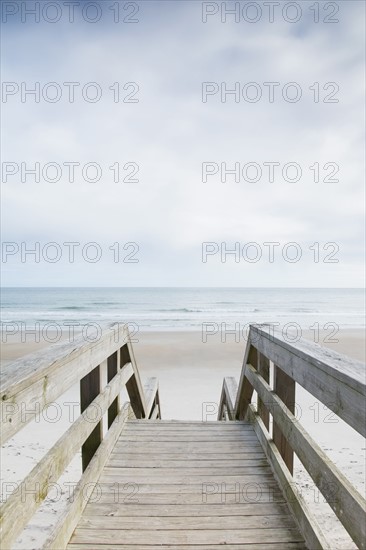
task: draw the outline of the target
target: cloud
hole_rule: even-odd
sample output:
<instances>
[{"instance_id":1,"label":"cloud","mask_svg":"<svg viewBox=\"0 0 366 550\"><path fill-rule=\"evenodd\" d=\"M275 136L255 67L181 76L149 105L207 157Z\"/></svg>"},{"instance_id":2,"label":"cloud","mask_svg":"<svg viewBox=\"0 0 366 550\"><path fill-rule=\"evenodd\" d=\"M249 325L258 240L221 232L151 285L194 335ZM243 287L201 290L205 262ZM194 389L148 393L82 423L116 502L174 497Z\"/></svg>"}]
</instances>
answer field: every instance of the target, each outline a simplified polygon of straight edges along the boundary
<instances>
[{"instance_id":1,"label":"cloud","mask_svg":"<svg viewBox=\"0 0 366 550\"><path fill-rule=\"evenodd\" d=\"M33 183L30 175L23 184L18 174L3 185L3 238L7 241L96 241L108 246L116 241L140 243L140 263L123 274L123 284L191 285L202 284L241 285L245 268L245 285L254 286L308 285L313 286L361 286L363 249L360 237L363 225L363 175L364 171L362 22L364 6L361 2L347 2L347 10L341 8L339 24L313 23L307 10L299 24L290 24L280 18L271 24L263 20L255 24L228 22L224 25L217 16L202 24L200 3L192 2L140 2L139 24L113 24L107 17L93 26L77 18L75 23L4 24L3 80L43 86L52 81L60 84L63 95L58 103L21 103L16 95L3 105L4 127L8 140L3 150L3 161L32 164L80 162L74 184L68 181L66 168L59 183ZM202 242L298 242L304 249L314 243L338 242L340 247L340 264L320 267L309 259L294 265L280 263L238 266L235 262L201 264ZM88 265L73 269L67 264L40 266L14 258L15 274L4 271L4 284L46 284L50 279L81 286L89 274L94 285L119 284L121 274ZM221 183L219 175L201 182L202 162L227 163L228 168L256 161L264 172L258 183L235 182L232 177ZM229 100L222 104L219 93L202 104L201 93L202 82L226 83L228 89L250 82L258 83L264 96L256 103ZM128 161L139 164L139 183L113 183L112 165L117 161L122 169ZM134 88L123 89L124 83L137 82L139 103L114 103L114 91L109 88L117 81L124 96ZM314 170L309 169L318 161L321 180L333 170L323 168L329 161L339 165L338 183L314 182ZM99 103L88 103L79 97L84 85L96 81L104 92ZM102 167L102 179L96 183L83 182L80 168L93 161ZM302 168L302 180L292 184L280 176L285 163L297 162ZM295 104L282 99L284 84L297 81L304 96ZM268 183L264 163L281 163L275 183ZM75 103L66 102L64 82L77 82ZM268 101L266 82L279 82L273 104ZM322 99L336 90L329 82L337 83L339 103L324 103ZM315 83L319 83L320 103L314 103Z\"/></svg>"}]
</instances>

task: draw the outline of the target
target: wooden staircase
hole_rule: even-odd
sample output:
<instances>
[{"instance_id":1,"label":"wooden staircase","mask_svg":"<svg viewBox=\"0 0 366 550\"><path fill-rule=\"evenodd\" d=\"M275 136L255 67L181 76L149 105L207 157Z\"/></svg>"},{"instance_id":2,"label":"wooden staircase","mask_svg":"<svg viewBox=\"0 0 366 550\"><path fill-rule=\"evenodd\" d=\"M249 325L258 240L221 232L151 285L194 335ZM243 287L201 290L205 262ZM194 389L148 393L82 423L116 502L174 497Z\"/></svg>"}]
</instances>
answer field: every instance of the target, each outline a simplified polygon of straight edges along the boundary
<instances>
[{"instance_id":1,"label":"wooden staircase","mask_svg":"<svg viewBox=\"0 0 366 550\"><path fill-rule=\"evenodd\" d=\"M243 422L196 422L129 420L118 440L103 470L97 486L92 494L67 548L71 550L101 550L109 548L133 548L154 550L159 548L200 549L250 549L297 550L306 548L304 541L287 506L286 501L274 477L262 448L251 425Z\"/></svg>"},{"instance_id":2,"label":"wooden staircase","mask_svg":"<svg viewBox=\"0 0 366 550\"><path fill-rule=\"evenodd\" d=\"M293 476L295 454L358 548L366 549L366 506L364 498L329 458L295 417L296 385L300 385L359 434L366 435L366 385L364 365L304 340L290 342L270 325L251 325L239 384L232 378L224 378L216 422L187 422L161 420L161 407L157 379L151 378L142 385L126 326L113 326L95 341L55 345L51 349L15 362L3 369L0 394L1 412L1 437L3 444L76 383L80 389L80 413L67 430L13 491L1 506L1 548L9 550L76 455L81 459L82 475L42 546L45 550L127 550L181 549L214 550L220 548L254 550L317 549L332 550Z\"/></svg>"}]
</instances>

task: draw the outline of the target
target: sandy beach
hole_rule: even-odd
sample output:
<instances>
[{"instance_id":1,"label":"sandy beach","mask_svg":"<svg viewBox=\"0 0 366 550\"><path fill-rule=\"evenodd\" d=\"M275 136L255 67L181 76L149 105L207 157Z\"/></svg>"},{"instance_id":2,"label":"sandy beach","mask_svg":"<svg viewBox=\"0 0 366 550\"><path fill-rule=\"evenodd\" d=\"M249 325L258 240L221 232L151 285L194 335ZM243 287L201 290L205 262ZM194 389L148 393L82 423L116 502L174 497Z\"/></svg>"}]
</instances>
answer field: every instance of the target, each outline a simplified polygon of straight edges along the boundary
<instances>
[{"instance_id":1,"label":"sandy beach","mask_svg":"<svg viewBox=\"0 0 366 550\"><path fill-rule=\"evenodd\" d=\"M200 331L169 331L163 332L140 332L134 338L133 348L142 379L151 376L157 376L159 380L162 415L164 419L216 420L223 376L233 376L239 379L245 346L244 337L235 340L234 335L227 335L224 343L221 334L211 335L204 340ZM364 493L365 480L365 445L362 438L320 404L316 404L314 399L298 386L297 397L300 407L301 422L348 478ZM66 414L65 403L78 401L78 388L74 387L58 400L59 408L64 413L43 418L19 433L2 448L2 464L3 498L11 486L3 483L18 482L34 465L68 427L70 420ZM67 483L77 479L80 474L80 464L77 456L60 481L60 495L52 493L37 513L31 525L19 538L15 547L21 549L38 548L56 517L58 511L67 496ZM339 550L347 550L355 547L319 493L315 491L310 480L301 465L295 463L295 479L307 501L313 506L319 521L333 548ZM337 336L339 341L326 345L337 351L359 360L365 361L364 334L362 330L343 330ZM48 346L46 342L22 342L15 336L2 345L1 361L4 366L17 358ZM304 337L311 339L311 333L304 333Z\"/></svg>"}]
</instances>

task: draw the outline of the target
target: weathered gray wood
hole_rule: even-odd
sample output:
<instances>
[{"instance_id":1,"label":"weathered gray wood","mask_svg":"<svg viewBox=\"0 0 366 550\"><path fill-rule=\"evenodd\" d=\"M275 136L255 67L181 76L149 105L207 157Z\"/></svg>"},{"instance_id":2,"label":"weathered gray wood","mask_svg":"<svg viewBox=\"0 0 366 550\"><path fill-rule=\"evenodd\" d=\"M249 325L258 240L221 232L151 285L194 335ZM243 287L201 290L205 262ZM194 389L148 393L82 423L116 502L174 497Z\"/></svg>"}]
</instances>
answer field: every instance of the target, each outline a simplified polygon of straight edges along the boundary
<instances>
[{"instance_id":1,"label":"weathered gray wood","mask_svg":"<svg viewBox=\"0 0 366 550\"><path fill-rule=\"evenodd\" d=\"M190 433L194 432L199 433L238 433L242 431L254 433L252 426L247 424L243 424L239 422L228 422L218 423L218 426L212 426L212 422L200 425L201 424L185 424L184 426L170 425L164 424L162 420L161 423L158 427L159 432L168 434L171 433ZM151 426L156 426L152 419L148 421L141 420L139 423L132 425L128 424L125 431L132 431L135 433L147 433L151 430ZM245 426L246 430L243 430L243 426Z\"/></svg>"},{"instance_id":2,"label":"weathered gray wood","mask_svg":"<svg viewBox=\"0 0 366 550\"><path fill-rule=\"evenodd\" d=\"M132 365L129 364L115 377L102 393L98 395L93 402L93 417L95 414L95 421L91 422L91 416L86 409L48 452L24 479L20 488L9 496L6 502L0 506L2 548L10 548L12 543L46 497L50 486L57 481L80 447L93 430L95 425L99 423L108 407L120 390L121 385L126 382L133 372ZM26 493L21 487L27 488Z\"/></svg>"},{"instance_id":3,"label":"weathered gray wood","mask_svg":"<svg viewBox=\"0 0 366 550\"><path fill-rule=\"evenodd\" d=\"M292 446L301 461L335 513L359 548L363 548L366 540L366 501L332 462L296 419L293 414L270 389L269 385L252 368L248 366L247 375L253 386L261 397L275 418L281 431Z\"/></svg>"},{"instance_id":4,"label":"weathered gray wood","mask_svg":"<svg viewBox=\"0 0 366 550\"><path fill-rule=\"evenodd\" d=\"M250 503L232 504L229 506L226 504L205 504L187 505L181 504L179 507L179 517L211 517L215 522L215 516L237 516L258 515L269 516L286 515L289 511L287 504L276 502L270 502L264 503L252 502ZM150 506L143 503L133 504L135 503L95 503L89 502L86 507L83 514L84 517L105 516L109 515L115 517L135 517L142 518L159 517L177 517L177 509L176 505L158 505Z\"/></svg>"},{"instance_id":5,"label":"weathered gray wood","mask_svg":"<svg viewBox=\"0 0 366 550\"><path fill-rule=\"evenodd\" d=\"M270 371L270 363L268 359L262 354L258 352L258 371L265 381L269 383ZM258 396L258 413L263 422L269 432L269 413L262 400Z\"/></svg>"},{"instance_id":6,"label":"weathered gray wood","mask_svg":"<svg viewBox=\"0 0 366 550\"><path fill-rule=\"evenodd\" d=\"M113 379L116 374L117 374L120 367L120 355L117 351L107 358L108 365L108 373L107 371L108 382ZM120 396L117 396L114 401L111 405L108 410L108 427L110 427L118 413L120 409Z\"/></svg>"},{"instance_id":7,"label":"weathered gray wood","mask_svg":"<svg viewBox=\"0 0 366 550\"><path fill-rule=\"evenodd\" d=\"M110 355L120 348L128 338L128 332L126 326L109 325L105 329L101 337L94 342L87 342L81 337L70 343L61 343L11 363L3 367L0 385L0 399L1 445L5 442L39 414L45 406L53 402L73 385L95 368ZM27 414L23 413L26 406Z\"/></svg>"},{"instance_id":8,"label":"weathered gray wood","mask_svg":"<svg viewBox=\"0 0 366 550\"><path fill-rule=\"evenodd\" d=\"M271 543L271 550L308 550L303 543L293 542L286 543L282 542L277 543L275 542ZM268 550L268 544L248 544L237 544L233 545L229 544L224 545L225 550ZM71 550L111 550L111 545L97 544L96 545L88 543L88 545L80 544L69 544L68 548ZM215 545L217 544L203 545L200 544L199 550L223 550L223 544ZM162 546L160 545L139 545L137 550L161 550ZM126 544L119 544L116 548L124 550L135 550L137 546ZM184 550L198 550L197 545L191 545L185 544L178 547ZM168 545L164 545L164 550L177 550L177 546Z\"/></svg>"},{"instance_id":9,"label":"weathered gray wood","mask_svg":"<svg viewBox=\"0 0 366 550\"><path fill-rule=\"evenodd\" d=\"M225 544L262 543L272 544L274 542L288 543L289 542L302 542L302 538L297 529L278 528L270 529L241 529L194 531L184 529L182 530L170 530L167 532L160 530L99 530L77 528L70 542L88 544L92 543L127 544L132 544L138 546L146 544L155 545L164 545L168 542L174 545L191 544L195 545L210 544L216 544L220 541L225 541Z\"/></svg>"},{"instance_id":10,"label":"weathered gray wood","mask_svg":"<svg viewBox=\"0 0 366 550\"><path fill-rule=\"evenodd\" d=\"M214 490L219 491L221 487L220 483L206 482L202 483L198 481L197 483L192 482L188 484L174 483L173 484L143 483L135 482L132 476L128 484L136 489L135 497L131 497L131 501L140 502L150 495L172 495L176 496L185 495L197 495L203 502L203 495L206 495L205 491L211 491L214 484ZM240 490L242 487L237 484L229 482L224 486L222 501L231 494L239 498L248 498L248 501L255 499L262 499L263 503L268 501L268 491L276 492L278 488L277 482L273 479L273 472L268 472L262 475L259 471L258 475L253 474L248 476L243 476L243 487L248 486L250 491L240 496ZM115 496L117 501L119 493L121 500L129 496L123 490L124 484L119 483L117 476L111 481L104 483L98 481L98 494L106 495L110 494ZM263 497L257 490L257 486L265 489L267 494ZM208 502L212 493L207 493L207 500ZM96 499L98 495L94 495ZM131 494L133 492L131 487Z\"/></svg>"},{"instance_id":11,"label":"weathered gray wood","mask_svg":"<svg viewBox=\"0 0 366 550\"><path fill-rule=\"evenodd\" d=\"M222 448L215 450L215 444L208 442L203 442L196 445L190 444L185 446L182 442L176 447L166 442L163 447L159 451L159 445L152 443L144 445L144 449L143 453L137 442L130 442L126 444L117 443L114 452L123 452L124 456L138 456L140 452L141 458L150 459L150 456L161 459L168 455L175 456L176 458L189 456L193 453L202 455L208 459L209 455L211 459L220 458L226 458L229 454L231 458L241 458L259 451L259 443L255 442L250 442L250 447L242 443L225 444ZM145 457L148 451L149 457Z\"/></svg>"},{"instance_id":12,"label":"weathered gray wood","mask_svg":"<svg viewBox=\"0 0 366 550\"><path fill-rule=\"evenodd\" d=\"M290 411L294 414L295 408L295 381L278 367L275 364L274 369L274 391ZM291 474L293 474L293 469L294 453L287 439L278 425L276 421L276 415L273 418L273 440ZM250 372L251 369L250 364L247 368Z\"/></svg>"},{"instance_id":13,"label":"weathered gray wood","mask_svg":"<svg viewBox=\"0 0 366 550\"><path fill-rule=\"evenodd\" d=\"M146 418L150 418L154 408L155 408L158 391L158 381L156 377L152 377L147 379L146 383L144 385L143 390L145 397L146 414Z\"/></svg>"},{"instance_id":14,"label":"weathered gray wood","mask_svg":"<svg viewBox=\"0 0 366 550\"><path fill-rule=\"evenodd\" d=\"M139 530L178 530L182 529L189 530L212 530L223 529L221 530L264 528L262 529L279 528L292 529L296 528L294 520L287 512L285 515L270 516L258 515L253 514L249 516L232 516L216 517L214 522L211 517L197 517L193 516L179 517L154 517L149 519L148 526L145 517L138 518L105 516L81 517L78 525L78 529L120 530L125 529L130 530L134 529Z\"/></svg>"},{"instance_id":15,"label":"weathered gray wood","mask_svg":"<svg viewBox=\"0 0 366 550\"><path fill-rule=\"evenodd\" d=\"M237 393L235 408L235 418L238 420L244 420L246 416L248 408L251 402L253 394L253 389L249 383L245 376L245 366L249 363L255 368L257 368L258 358L258 354L257 349L250 345L248 341L244 357L243 365Z\"/></svg>"},{"instance_id":16,"label":"weathered gray wood","mask_svg":"<svg viewBox=\"0 0 366 550\"><path fill-rule=\"evenodd\" d=\"M263 447L265 453L272 466L276 478L286 498L287 503L298 523L309 549L313 550L332 550L323 534L314 515L312 513L299 491L298 491L295 483L276 446L270 438L266 429L262 421L252 405L250 405L248 412L253 422L254 428Z\"/></svg>"},{"instance_id":17,"label":"weathered gray wood","mask_svg":"<svg viewBox=\"0 0 366 550\"><path fill-rule=\"evenodd\" d=\"M144 420L129 420L128 425L130 426L134 425L137 427L150 426L154 424L159 424L159 427L166 426L172 426L176 428L183 428L186 426L203 426L215 428L220 428L220 426L228 426L227 422L215 420L175 420L163 419L161 420L150 421ZM251 425L250 422L244 422L238 421L233 424L229 424L232 426L248 426L250 429Z\"/></svg>"},{"instance_id":18,"label":"weathered gray wood","mask_svg":"<svg viewBox=\"0 0 366 550\"><path fill-rule=\"evenodd\" d=\"M130 360L134 369L134 377L131 378L127 386L127 391L130 398L132 408L135 415L136 419L148 419L147 409L143 387L141 381L139 372L134 354L133 348L130 341L128 341L125 347L128 351L128 357Z\"/></svg>"},{"instance_id":19,"label":"weathered gray wood","mask_svg":"<svg viewBox=\"0 0 366 550\"><path fill-rule=\"evenodd\" d=\"M241 475L232 475L227 471L214 475L210 473L211 468L207 467L201 471L196 472L194 475L185 473L185 471L178 468L167 471L160 472L160 468L155 474L151 469L146 473L140 473L137 468L131 473L131 469L111 468L112 467L104 468L99 480L101 484L117 481L125 483L132 480L137 483L156 485L160 486L181 484L187 486L200 484L211 480L215 477L219 478L217 481L228 484L235 485L235 483L242 483L247 481L248 476L253 476L263 478L260 476L273 475L267 460L263 465L258 467L254 464L250 465L246 464Z\"/></svg>"},{"instance_id":20,"label":"weathered gray wood","mask_svg":"<svg viewBox=\"0 0 366 550\"><path fill-rule=\"evenodd\" d=\"M133 375L130 379L126 385L127 390L130 400L132 408L136 418L145 418L145 407L143 393L139 387L138 381L135 371Z\"/></svg>"},{"instance_id":21,"label":"weathered gray wood","mask_svg":"<svg viewBox=\"0 0 366 550\"><path fill-rule=\"evenodd\" d=\"M80 380L80 400L81 414L98 395L101 391L101 379L100 366L98 366ZM83 444L81 452L82 458L82 469L85 470L101 442L103 437L102 430L102 422L99 422L94 428L90 435Z\"/></svg>"},{"instance_id":22,"label":"weathered gray wood","mask_svg":"<svg viewBox=\"0 0 366 550\"><path fill-rule=\"evenodd\" d=\"M220 505L224 504L230 506L239 504L258 503L286 503L285 497L279 489L272 485L262 484L260 485L256 484L252 490L241 488L236 492L224 492L221 494L218 492L207 497L207 503L210 505ZM179 510L181 505L202 505L202 493L194 492L196 493L143 493L138 501L147 506L165 505L167 506L174 505L179 506L177 513L179 516ZM98 502L102 504L109 504L113 506L116 502L116 490L114 491L101 493ZM131 496L121 491L121 505ZM216 488L220 489L220 484L218 483ZM97 498L95 494L93 498ZM138 498L138 492L136 498Z\"/></svg>"},{"instance_id":23,"label":"weathered gray wood","mask_svg":"<svg viewBox=\"0 0 366 550\"><path fill-rule=\"evenodd\" d=\"M218 420L223 419L224 409L226 409L228 416L229 421L234 419L235 404L238 386L235 377L225 377L224 379L218 414Z\"/></svg>"},{"instance_id":24,"label":"weathered gray wood","mask_svg":"<svg viewBox=\"0 0 366 550\"><path fill-rule=\"evenodd\" d=\"M128 408L122 408L92 459L86 469L66 507L50 535L43 546L44 550L61 550L65 548L70 538L87 503L83 491L84 487L97 480L120 433L128 418L129 412Z\"/></svg>"},{"instance_id":25,"label":"weathered gray wood","mask_svg":"<svg viewBox=\"0 0 366 550\"><path fill-rule=\"evenodd\" d=\"M183 461L192 459L192 452L176 452L160 453L156 450L151 452L143 452L141 449L136 452L127 452L123 451L123 455L120 457L126 460L135 460L143 463L149 460L153 465L155 461L159 461L163 459L172 461L177 460ZM260 447L256 446L256 453L230 452L230 458L245 461L251 460L260 467L261 463L257 455L260 454ZM221 452L220 454L215 453L214 451L205 453L203 450L194 452L194 458L196 461L209 459L213 461L216 460L222 460L227 458L228 453ZM111 458L116 458L120 454L112 451Z\"/></svg>"},{"instance_id":26,"label":"weathered gray wood","mask_svg":"<svg viewBox=\"0 0 366 550\"><path fill-rule=\"evenodd\" d=\"M190 460L166 460L162 459L158 461L155 461L151 468L175 468L179 467L186 468L194 468L198 469L203 468L220 468L224 469L239 467L245 463L242 459L224 460L196 460L193 458ZM110 466L119 467L127 468L129 463L132 468L130 460L125 459L120 456L116 457L111 455ZM147 461L139 460L134 460L135 468L146 468Z\"/></svg>"},{"instance_id":27,"label":"weathered gray wood","mask_svg":"<svg viewBox=\"0 0 366 550\"><path fill-rule=\"evenodd\" d=\"M178 453L191 453L198 452L211 453L216 453L217 445L211 441L195 442L186 443L182 442L175 447L173 441L164 443L164 448L161 450L160 457L164 459L164 454L173 452ZM251 443L250 446L245 446L244 441L240 442L236 441L232 442L225 441L224 447L227 451L223 453L226 456L231 453L237 453L242 452L243 460L247 454L249 456L256 453L261 449L259 443ZM139 445L140 441L129 441L122 444L118 442L115 449L117 452L122 451L126 453L135 453L136 451L141 452L141 446ZM144 443L145 458L150 459L146 455L146 453L154 452L153 453L159 452L159 446L161 447L158 442ZM217 453L218 459L222 453L220 448L220 452Z\"/></svg>"},{"instance_id":28,"label":"weathered gray wood","mask_svg":"<svg viewBox=\"0 0 366 550\"><path fill-rule=\"evenodd\" d=\"M267 325L251 325L248 346L253 345L270 360L277 365L287 374L362 435L366 436L366 410L365 406L366 390L366 372L365 365L358 361L354 360L301 338L298 342L288 343L284 338L281 332Z\"/></svg>"},{"instance_id":29,"label":"weathered gray wood","mask_svg":"<svg viewBox=\"0 0 366 550\"><path fill-rule=\"evenodd\" d=\"M159 405L156 404L153 409L151 413L150 414L150 418L152 419L156 419L160 417L160 409Z\"/></svg>"}]
</instances>

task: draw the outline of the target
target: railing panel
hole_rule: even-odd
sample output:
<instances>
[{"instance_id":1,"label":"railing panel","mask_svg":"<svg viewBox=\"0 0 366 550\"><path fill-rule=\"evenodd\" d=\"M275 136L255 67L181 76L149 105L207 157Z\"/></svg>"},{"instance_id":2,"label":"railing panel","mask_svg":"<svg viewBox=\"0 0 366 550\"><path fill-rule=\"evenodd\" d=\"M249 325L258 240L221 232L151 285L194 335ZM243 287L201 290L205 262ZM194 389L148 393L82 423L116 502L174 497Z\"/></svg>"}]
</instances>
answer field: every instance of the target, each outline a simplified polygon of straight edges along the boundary
<instances>
[{"instance_id":1,"label":"railing panel","mask_svg":"<svg viewBox=\"0 0 366 550\"><path fill-rule=\"evenodd\" d=\"M131 413L130 407L120 411L103 441L96 452L76 487L72 497L68 501L67 505L54 528L43 547L44 550L61 550L65 549L84 509L87 503L85 497L84 490L89 484L94 483L98 479L103 468L127 419L128 419Z\"/></svg>"},{"instance_id":2,"label":"railing panel","mask_svg":"<svg viewBox=\"0 0 366 550\"><path fill-rule=\"evenodd\" d=\"M294 453L298 456L324 497L359 548L366 548L366 501L362 496L332 462L295 418L295 387L297 382L340 417L351 427L363 435L366 430L366 369L364 364L302 339L292 343L286 341L281 333L268 325L251 325L235 404L235 419L252 419L259 439L277 476L282 483L293 483L290 492L295 502L289 501L289 505L300 522L305 538L311 548L328 548L327 544L303 500L297 492L292 475ZM224 380L219 413L219 419L223 414L227 399ZM274 373L273 390L269 383L269 361L274 363ZM256 411L251 402L255 390L258 396L258 407ZM273 420L273 440L269 432L269 413Z\"/></svg>"},{"instance_id":3,"label":"railing panel","mask_svg":"<svg viewBox=\"0 0 366 550\"><path fill-rule=\"evenodd\" d=\"M366 524L365 519L366 501L332 462L296 419L293 413L277 395L271 391L270 387L250 365L247 365L246 375L255 389L261 397L276 420L278 427L286 441L293 449L324 496L336 514L359 548L363 548L366 540Z\"/></svg>"},{"instance_id":4,"label":"railing panel","mask_svg":"<svg viewBox=\"0 0 366 550\"><path fill-rule=\"evenodd\" d=\"M57 481L91 432L95 429L95 425L99 426L103 416L112 402L119 393L121 388L133 374L132 365L128 364L120 372L100 394L96 396L90 407L93 411L94 422L91 421L91 412L85 409L83 414L78 418L40 461L23 481L21 487L12 493L0 509L2 520L1 526L2 544L4 548L9 548L12 542L25 526L47 495L49 486ZM27 488L26 500L24 500L25 495L22 487Z\"/></svg>"},{"instance_id":5,"label":"railing panel","mask_svg":"<svg viewBox=\"0 0 366 550\"><path fill-rule=\"evenodd\" d=\"M250 331L250 343L294 380L362 435L366 437L366 411L365 407L366 393L366 372L365 367L362 363L302 339L298 342L290 344L283 338L282 333L267 325L252 325Z\"/></svg>"},{"instance_id":6,"label":"railing panel","mask_svg":"<svg viewBox=\"0 0 366 550\"><path fill-rule=\"evenodd\" d=\"M5 368L1 386L1 416L3 443L41 413L43 409L79 381L81 414L78 418L26 477L21 484L27 487L26 500L21 489L15 490L1 507L1 537L3 546L9 548L16 537L27 524L41 503L47 496L49 490L62 474L77 452L81 449L83 473L75 492L54 534L48 541L49 547L60 549L65 546L72 531L72 527L78 520L77 514L86 505L81 488L89 482L95 482L126 420L125 411L121 409L120 395L123 388L128 386L131 402L128 406L128 415L134 417L131 405L141 418L152 416L156 418L161 418L158 387L156 379L148 394L148 400L153 412L146 408L146 401L126 327L113 325L106 330L96 342L86 343L81 339L76 343L58 345L27 358L19 360ZM26 418L22 406L26 408Z\"/></svg>"}]
</instances>

